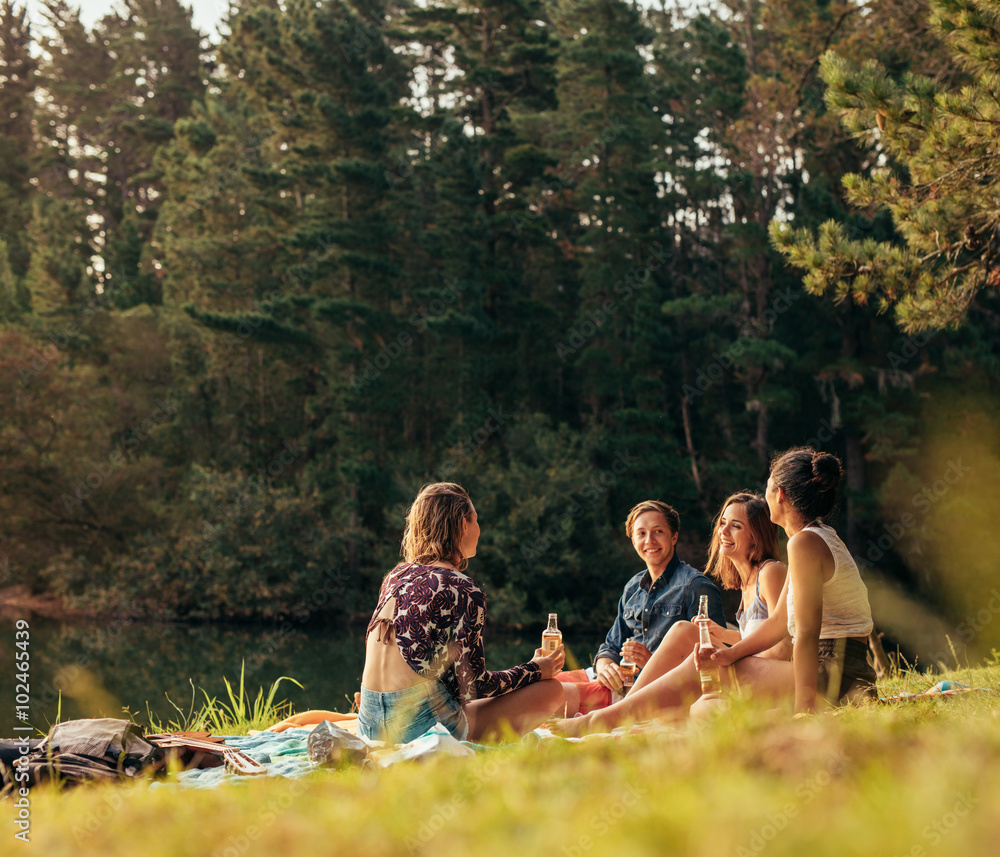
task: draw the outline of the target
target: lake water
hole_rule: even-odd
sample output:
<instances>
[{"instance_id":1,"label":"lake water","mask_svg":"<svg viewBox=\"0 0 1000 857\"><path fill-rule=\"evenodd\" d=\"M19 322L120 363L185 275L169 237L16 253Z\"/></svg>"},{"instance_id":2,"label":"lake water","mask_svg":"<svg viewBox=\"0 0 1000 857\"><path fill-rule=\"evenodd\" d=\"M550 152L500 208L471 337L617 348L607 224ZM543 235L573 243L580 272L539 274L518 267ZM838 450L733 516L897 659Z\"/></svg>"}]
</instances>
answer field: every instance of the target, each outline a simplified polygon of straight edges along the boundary
<instances>
[{"instance_id":1,"label":"lake water","mask_svg":"<svg viewBox=\"0 0 1000 857\"><path fill-rule=\"evenodd\" d=\"M163 720L178 717L167 697L186 712L191 707L192 685L197 688L196 707L204 701L204 692L228 702L223 676L237 686L242 665L246 663L246 682L251 698L282 676L291 676L304 687L283 682L277 697L289 699L297 712L311 707L347 711L359 686L364 656L363 627L311 623L302 625L290 622L283 625L157 624L113 619L101 624L25 616L30 625L30 723L44 732L55 720L105 716L122 717L124 706L142 723L147 723L147 708ZM16 720L15 617L2 615L0 623L0 736L11 735ZM529 659L539 642L541 627L537 636L487 634L487 665L492 669L505 668ZM579 640L567 635L567 649L587 665L601 641L600 633Z\"/></svg>"}]
</instances>

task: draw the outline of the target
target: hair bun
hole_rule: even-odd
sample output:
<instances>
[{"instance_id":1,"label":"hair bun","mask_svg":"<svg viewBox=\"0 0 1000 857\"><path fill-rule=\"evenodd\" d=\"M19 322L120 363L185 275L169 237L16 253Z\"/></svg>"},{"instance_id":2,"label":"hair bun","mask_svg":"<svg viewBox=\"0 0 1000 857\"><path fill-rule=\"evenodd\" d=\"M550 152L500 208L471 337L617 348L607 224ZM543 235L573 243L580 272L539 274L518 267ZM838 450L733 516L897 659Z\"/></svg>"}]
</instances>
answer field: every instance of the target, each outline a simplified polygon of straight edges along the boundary
<instances>
[{"instance_id":1,"label":"hair bun","mask_svg":"<svg viewBox=\"0 0 1000 857\"><path fill-rule=\"evenodd\" d=\"M836 490L842 478L842 471L839 459L833 454L822 452L814 452L811 463L813 479L823 491Z\"/></svg>"}]
</instances>

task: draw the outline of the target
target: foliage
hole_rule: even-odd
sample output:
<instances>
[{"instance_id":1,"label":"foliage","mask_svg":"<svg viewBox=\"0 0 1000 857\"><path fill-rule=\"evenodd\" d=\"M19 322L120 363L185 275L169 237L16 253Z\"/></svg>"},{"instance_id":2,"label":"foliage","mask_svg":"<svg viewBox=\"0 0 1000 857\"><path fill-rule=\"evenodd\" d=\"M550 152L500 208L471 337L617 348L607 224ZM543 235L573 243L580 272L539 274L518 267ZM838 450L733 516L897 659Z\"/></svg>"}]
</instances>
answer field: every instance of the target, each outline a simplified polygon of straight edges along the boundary
<instances>
[{"instance_id":1,"label":"foliage","mask_svg":"<svg viewBox=\"0 0 1000 857\"><path fill-rule=\"evenodd\" d=\"M890 210L900 240L884 241L855 237L837 221L824 222L815 236L810 231L792 230L775 221L771 237L792 263L806 271L804 286L814 294L830 294L837 302L850 298L861 305L873 301L881 310L894 309L899 324L907 333L955 327L963 321L980 292L995 292L1000 283L1000 215L996 203L995 146L1000 94L996 72L1000 49L1000 4L992 0L942 0L931 3L930 28L951 54L951 65L969 78L950 85L920 73L895 74L876 60L862 62L830 52L821 59L821 75L828 86L827 101L854 135L871 150L879 165L869 175L849 174L843 179L849 203L865 211Z\"/></svg>"},{"instance_id":2,"label":"foliage","mask_svg":"<svg viewBox=\"0 0 1000 857\"><path fill-rule=\"evenodd\" d=\"M986 111L992 38L988 2L731 0L702 11L616 0L491 0L477 4L394 0L250 0L233 5L221 44L206 45L177 0L129 0L89 28L65 0L45 0L51 27L37 33L9 1L0 8L0 339L0 505L3 545L20 582L88 607L188 618L295 616L333 578L337 618L365 616L384 572L396 562L405 508L424 481L453 478L468 486L484 520L482 548L472 568L488 592L493 622L518 627L555 609L577 625L607 626L622 582L638 565L620 525L634 502L658 496L680 509L684 560L700 565L709 521L723 495L761 484L773 452L804 441L839 453L848 477L841 529L854 552L865 557L907 491L937 477L923 467L934 413L951 384L982 389L984 411L995 401L999 309L991 289L979 290L960 330L905 338L872 300L866 306L810 293L767 236L770 224L842 232L846 241L907 260L913 234L928 242L933 218L950 217L941 247L955 245L970 216L980 261L993 252L982 222L991 197L954 187L912 210L926 229L915 233L893 211L852 211L855 189L898 191L900 206L919 198L906 181L958 181L958 158L989 146L973 106ZM964 596L937 597L946 578L948 531L929 527L892 542L872 563L961 621L968 604L994 586L988 571ZM848 130L870 129L879 108L885 115L875 149L858 147Z\"/></svg>"},{"instance_id":3,"label":"foliage","mask_svg":"<svg viewBox=\"0 0 1000 857\"><path fill-rule=\"evenodd\" d=\"M70 555L52 563L47 573L53 591L74 605L101 611L127 610L133 615L170 616L193 619L304 616L318 608L343 614L361 611L365 602L358 600L359 585L348 587L343 565L346 552L343 540L317 514L313 503L271 483L274 477L265 472L241 476L197 468L187 484L189 512L178 516L181 526L160 532L146 532L133 539L129 553L105 556L101 573L96 575L92 561ZM328 580L334 581L332 596L315 599L316 593L329 593ZM199 530L192 530L187 522L192 518L201 521Z\"/></svg>"}]
</instances>

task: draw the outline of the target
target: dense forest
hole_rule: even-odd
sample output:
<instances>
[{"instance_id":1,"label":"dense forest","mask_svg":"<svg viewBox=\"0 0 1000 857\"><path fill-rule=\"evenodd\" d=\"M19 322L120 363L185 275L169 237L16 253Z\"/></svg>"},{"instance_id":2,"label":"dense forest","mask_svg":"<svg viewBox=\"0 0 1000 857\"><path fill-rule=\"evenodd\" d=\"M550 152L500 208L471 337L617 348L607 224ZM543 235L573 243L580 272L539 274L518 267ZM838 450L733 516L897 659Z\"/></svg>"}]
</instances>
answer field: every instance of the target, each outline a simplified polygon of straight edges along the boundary
<instances>
[{"instance_id":1,"label":"dense forest","mask_svg":"<svg viewBox=\"0 0 1000 857\"><path fill-rule=\"evenodd\" d=\"M807 442L842 456L847 488L837 523L877 589L876 622L911 642L928 603L952 638L981 646L1000 637L982 609L996 595L998 539L988 520L999 474L1000 178L995 130L1000 119L1000 4L994 0L720 0L699 5L592 0L256 0L233 3L218 45L196 31L179 0L129 0L89 29L66 0L44 0L45 23L32 26L17 1L0 0L0 577L93 609L186 618L357 617L370 611L379 580L396 559L405 506L424 482L447 478L469 488L484 528L475 574L488 590L493 623L537 623L552 609L567 623L604 625L636 560L621 525L635 501L657 496L682 512L681 555L700 566L711 515L728 492L762 485L773 452Z\"/></svg>"}]
</instances>

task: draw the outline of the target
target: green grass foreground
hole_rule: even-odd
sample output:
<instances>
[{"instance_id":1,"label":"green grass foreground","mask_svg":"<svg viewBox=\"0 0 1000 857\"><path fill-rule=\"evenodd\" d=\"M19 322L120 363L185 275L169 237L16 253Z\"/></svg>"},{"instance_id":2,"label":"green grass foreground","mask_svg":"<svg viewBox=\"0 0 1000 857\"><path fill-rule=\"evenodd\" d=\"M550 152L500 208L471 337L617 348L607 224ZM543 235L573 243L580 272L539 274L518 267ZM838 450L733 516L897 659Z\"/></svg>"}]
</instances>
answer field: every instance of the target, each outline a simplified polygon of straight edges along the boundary
<instances>
[{"instance_id":1,"label":"green grass foreground","mask_svg":"<svg viewBox=\"0 0 1000 857\"><path fill-rule=\"evenodd\" d=\"M945 677L991 690L955 698L866 707L796 721L739 705L727 717L680 735L635 736L573 744L557 740L535 747L516 744L467 758L444 758L377 771L318 772L306 778L252 780L213 790L149 788L147 782L69 790L39 789L31 794L31 843L23 853L54 855L100 854L156 857L266 855L504 855L706 855L825 855L879 857L995 853L1000 827L1000 665L950 672ZM939 678L908 674L884 683L882 693L924 690ZM14 801L0 802L0 832L13 843L1 853L14 853Z\"/></svg>"}]
</instances>

